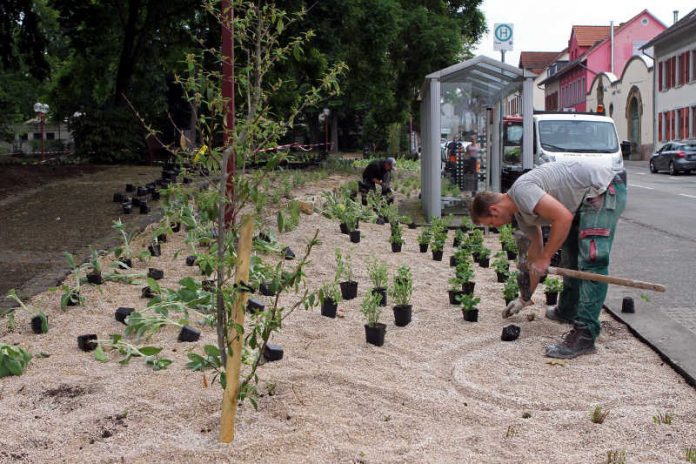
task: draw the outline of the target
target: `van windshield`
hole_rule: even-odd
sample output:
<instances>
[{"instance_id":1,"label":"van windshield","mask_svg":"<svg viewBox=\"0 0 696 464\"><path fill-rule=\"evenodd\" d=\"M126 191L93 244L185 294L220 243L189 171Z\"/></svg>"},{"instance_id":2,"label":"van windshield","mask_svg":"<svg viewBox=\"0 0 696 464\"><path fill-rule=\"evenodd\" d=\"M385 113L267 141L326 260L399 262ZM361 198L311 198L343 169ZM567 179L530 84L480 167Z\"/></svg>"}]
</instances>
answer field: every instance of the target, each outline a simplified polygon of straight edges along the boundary
<instances>
[{"instance_id":1,"label":"van windshield","mask_svg":"<svg viewBox=\"0 0 696 464\"><path fill-rule=\"evenodd\" d=\"M613 123L598 121L558 120L547 120L539 122L538 126L541 147L546 151L553 152L611 153L618 152L618 143Z\"/></svg>"}]
</instances>

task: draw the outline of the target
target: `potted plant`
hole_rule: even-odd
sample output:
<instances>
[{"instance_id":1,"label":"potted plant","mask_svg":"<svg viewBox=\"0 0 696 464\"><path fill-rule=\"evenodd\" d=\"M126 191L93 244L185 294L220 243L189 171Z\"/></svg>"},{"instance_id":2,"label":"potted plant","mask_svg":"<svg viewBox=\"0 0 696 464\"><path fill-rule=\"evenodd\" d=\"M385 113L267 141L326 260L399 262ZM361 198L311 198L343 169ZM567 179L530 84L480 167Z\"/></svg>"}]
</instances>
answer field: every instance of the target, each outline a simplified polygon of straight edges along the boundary
<instances>
[{"instance_id":1,"label":"potted plant","mask_svg":"<svg viewBox=\"0 0 696 464\"><path fill-rule=\"evenodd\" d=\"M514 260L517 256L518 250L517 244L513 237L509 239L504 244L504 248L507 254L507 258L510 260Z\"/></svg>"},{"instance_id":2,"label":"potted plant","mask_svg":"<svg viewBox=\"0 0 696 464\"><path fill-rule=\"evenodd\" d=\"M466 234L461 229L457 229L459 230L456 230L453 242L453 247L458 248L466 239Z\"/></svg>"},{"instance_id":3,"label":"potted plant","mask_svg":"<svg viewBox=\"0 0 696 464\"><path fill-rule=\"evenodd\" d=\"M470 255L470 251L463 242L456 250L454 254L450 258L450 267L456 267L459 262L463 260L468 260Z\"/></svg>"},{"instance_id":4,"label":"potted plant","mask_svg":"<svg viewBox=\"0 0 696 464\"><path fill-rule=\"evenodd\" d=\"M503 294L505 299L506 305L519 296L519 288L517 280L517 272L511 272L508 276L503 289Z\"/></svg>"},{"instance_id":5,"label":"potted plant","mask_svg":"<svg viewBox=\"0 0 696 464\"><path fill-rule=\"evenodd\" d=\"M474 276L474 272L472 268L471 263L467 258L457 264L455 273L457 278L461 284L461 288L464 294L472 294L475 286L475 282L471 280Z\"/></svg>"},{"instance_id":6,"label":"potted plant","mask_svg":"<svg viewBox=\"0 0 696 464\"><path fill-rule=\"evenodd\" d=\"M392 249L392 252L400 252L404 241L402 231L402 227L398 221L390 222L391 233L390 237L390 241Z\"/></svg>"},{"instance_id":7,"label":"potted plant","mask_svg":"<svg viewBox=\"0 0 696 464\"><path fill-rule=\"evenodd\" d=\"M557 305L558 295L563 289L563 283L560 279L552 277L547 277L544 283L545 287L546 303L548 305Z\"/></svg>"},{"instance_id":8,"label":"potted plant","mask_svg":"<svg viewBox=\"0 0 696 464\"><path fill-rule=\"evenodd\" d=\"M99 261L99 255L97 251L92 249L91 251L89 264L88 265L90 272L86 276L87 282L97 285L101 285L103 282L101 265Z\"/></svg>"},{"instance_id":9,"label":"potted plant","mask_svg":"<svg viewBox=\"0 0 696 464\"><path fill-rule=\"evenodd\" d=\"M339 248L336 248L335 254L336 258L336 275L335 279L339 284L343 300L351 300L357 297L358 282L353 280L352 269L352 262L350 254L348 254L344 257Z\"/></svg>"},{"instance_id":10,"label":"potted plant","mask_svg":"<svg viewBox=\"0 0 696 464\"><path fill-rule=\"evenodd\" d=\"M474 229L475 227L469 216L462 216L461 223L461 230L465 232L468 232Z\"/></svg>"},{"instance_id":11,"label":"potted plant","mask_svg":"<svg viewBox=\"0 0 696 464\"><path fill-rule=\"evenodd\" d=\"M412 316L412 306L410 302L413 290L413 280L410 268L404 265L397 268L396 273L393 277L393 284L390 290L390 294L394 301L395 305L393 310L395 321L395 325L402 327L407 325L411 322Z\"/></svg>"},{"instance_id":12,"label":"potted plant","mask_svg":"<svg viewBox=\"0 0 696 464\"><path fill-rule=\"evenodd\" d=\"M478 310L477 306L480 302L480 298L476 297L472 294L464 294L459 299L464 319L469 322L478 322Z\"/></svg>"},{"instance_id":13,"label":"potted plant","mask_svg":"<svg viewBox=\"0 0 696 464\"><path fill-rule=\"evenodd\" d=\"M122 245L116 248L114 252L120 267L127 268L132 268L132 259L133 255L130 243L131 237L125 230L125 226L119 218L118 220L114 221L112 227L120 233L122 241Z\"/></svg>"},{"instance_id":14,"label":"potted plant","mask_svg":"<svg viewBox=\"0 0 696 464\"><path fill-rule=\"evenodd\" d=\"M462 284L461 279L456 276L449 279L450 287L448 290L449 299L449 303L453 305L457 304L459 301L459 297L464 293L461 288Z\"/></svg>"},{"instance_id":15,"label":"potted plant","mask_svg":"<svg viewBox=\"0 0 696 464\"><path fill-rule=\"evenodd\" d=\"M492 265L496 273L498 283L502 283L506 281L509 270L509 263L506 257L505 252L501 251L496 253L495 258L492 263Z\"/></svg>"},{"instance_id":16,"label":"potted plant","mask_svg":"<svg viewBox=\"0 0 696 464\"><path fill-rule=\"evenodd\" d=\"M33 314L30 310L20 299L15 289L10 289L6 295L6 298L12 300L17 303L20 307L8 309L6 313L8 330L14 330L15 322L14 313L17 309L21 309L31 316L31 320L30 320L32 331L36 334L44 334L48 332L48 319L46 315L43 311Z\"/></svg>"},{"instance_id":17,"label":"potted plant","mask_svg":"<svg viewBox=\"0 0 696 464\"><path fill-rule=\"evenodd\" d=\"M352 243L359 243L361 237L360 230L357 230L357 217L354 211L349 208L347 208L344 214L344 220Z\"/></svg>"},{"instance_id":18,"label":"potted plant","mask_svg":"<svg viewBox=\"0 0 696 464\"><path fill-rule=\"evenodd\" d=\"M321 305L321 315L326 317L335 318L337 311L337 305L342 299L341 293L339 287L335 281L324 284L319 290L318 295Z\"/></svg>"},{"instance_id":19,"label":"potted plant","mask_svg":"<svg viewBox=\"0 0 696 464\"><path fill-rule=\"evenodd\" d=\"M427 252L429 244L431 240L431 231L429 227L424 227L417 239L418 240L419 248L420 252L423 253Z\"/></svg>"},{"instance_id":20,"label":"potted plant","mask_svg":"<svg viewBox=\"0 0 696 464\"><path fill-rule=\"evenodd\" d=\"M486 247L482 245L481 245L478 250L478 264L483 268L488 268L490 263L490 258L491 250Z\"/></svg>"},{"instance_id":21,"label":"potted plant","mask_svg":"<svg viewBox=\"0 0 696 464\"><path fill-rule=\"evenodd\" d=\"M373 293L368 293L363 300L361 307L361 311L366 319L365 330L366 340L367 342L376 346L383 346L386 330L386 325L379 322L382 309L380 303L380 295Z\"/></svg>"},{"instance_id":22,"label":"potted plant","mask_svg":"<svg viewBox=\"0 0 696 464\"><path fill-rule=\"evenodd\" d=\"M373 286L370 293L378 294L381 298L379 301L380 306L386 306L387 302L387 294L388 272L385 264L375 259L368 263L368 274Z\"/></svg>"}]
</instances>

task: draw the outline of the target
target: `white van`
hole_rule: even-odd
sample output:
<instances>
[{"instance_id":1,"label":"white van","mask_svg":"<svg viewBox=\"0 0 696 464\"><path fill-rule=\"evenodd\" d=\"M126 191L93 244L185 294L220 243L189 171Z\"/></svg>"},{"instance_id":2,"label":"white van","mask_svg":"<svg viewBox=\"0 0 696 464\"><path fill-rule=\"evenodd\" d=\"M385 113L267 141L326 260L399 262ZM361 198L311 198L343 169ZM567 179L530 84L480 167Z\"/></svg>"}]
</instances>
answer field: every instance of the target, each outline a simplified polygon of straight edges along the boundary
<instances>
[{"instance_id":1,"label":"white van","mask_svg":"<svg viewBox=\"0 0 696 464\"><path fill-rule=\"evenodd\" d=\"M541 112L533 115L534 125L534 164L539 165L547 162L573 160L610 167L626 181L626 173L623 163L623 153L630 154L630 142L619 143L618 135L613 120L609 117L600 114L582 113L545 113Z\"/></svg>"}]
</instances>

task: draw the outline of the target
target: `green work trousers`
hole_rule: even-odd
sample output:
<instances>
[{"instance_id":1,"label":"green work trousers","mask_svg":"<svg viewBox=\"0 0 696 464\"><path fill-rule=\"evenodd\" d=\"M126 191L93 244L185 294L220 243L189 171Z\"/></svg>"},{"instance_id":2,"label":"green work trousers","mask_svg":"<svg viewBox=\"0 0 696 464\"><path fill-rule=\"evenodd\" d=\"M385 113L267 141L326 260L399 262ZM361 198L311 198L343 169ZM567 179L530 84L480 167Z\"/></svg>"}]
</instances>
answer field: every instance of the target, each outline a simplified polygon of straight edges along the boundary
<instances>
[{"instance_id":1,"label":"green work trousers","mask_svg":"<svg viewBox=\"0 0 696 464\"><path fill-rule=\"evenodd\" d=\"M562 248L561 267L608 275L608 270L610 252L618 220L625 207L627 192L626 185L620 177L616 176L600 199L593 204L585 200L575 214L571 229ZM557 310L559 315L565 319L582 323L589 329L595 339L599 335L600 329L599 317L607 292L608 284L599 282L564 277Z\"/></svg>"}]
</instances>

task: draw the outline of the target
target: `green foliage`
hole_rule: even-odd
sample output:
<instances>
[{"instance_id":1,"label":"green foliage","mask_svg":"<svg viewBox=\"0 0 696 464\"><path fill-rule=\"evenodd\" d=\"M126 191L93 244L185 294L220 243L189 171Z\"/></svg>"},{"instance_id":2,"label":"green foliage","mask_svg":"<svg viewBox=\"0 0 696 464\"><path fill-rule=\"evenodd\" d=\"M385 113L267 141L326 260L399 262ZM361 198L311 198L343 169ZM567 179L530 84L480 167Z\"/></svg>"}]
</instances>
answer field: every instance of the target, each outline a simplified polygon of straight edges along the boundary
<instances>
[{"instance_id":1,"label":"green foliage","mask_svg":"<svg viewBox=\"0 0 696 464\"><path fill-rule=\"evenodd\" d=\"M425 245L430 243L431 237L432 235L431 230L429 226L425 226L427 227L423 227L417 239L420 246L421 245Z\"/></svg>"},{"instance_id":2,"label":"green foliage","mask_svg":"<svg viewBox=\"0 0 696 464\"><path fill-rule=\"evenodd\" d=\"M372 292L368 292L363 299L361 306L361 312L367 321L367 325L372 327L376 325L379 321L380 316L383 308L380 304L381 300L381 295Z\"/></svg>"},{"instance_id":3,"label":"green foliage","mask_svg":"<svg viewBox=\"0 0 696 464\"><path fill-rule=\"evenodd\" d=\"M401 224L397 221L395 221L390 223L390 227L391 231L390 236L390 243L399 245L403 245L404 241Z\"/></svg>"},{"instance_id":4,"label":"green foliage","mask_svg":"<svg viewBox=\"0 0 696 464\"><path fill-rule=\"evenodd\" d=\"M190 351L187 355L189 361L186 367L194 371L204 371L212 368L215 372L212 383L219 379L221 387L224 389L226 385L226 377L222 363L222 358L219 350L217 346L208 344L204 346L204 356L198 354Z\"/></svg>"},{"instance_id":5,"label":"green foliage","mask_svg":"<svg viewBox=\"0 0 696 464\"><path fill-rule=\"evenodd\" d=\"M81 272L81 267L75 264L73 255L67 252L63 253L71 270L72 280L75 282L72 286L64 281L58 289L62 290L60 301L61 309L65 309L70 305L76 305L80 306L84 304L85 298L80 294Z\"/></svg>"},{"instance_id":6,"label":"green foliage","mask_svg":"<svg viewBox=\"0 0 696 464\"><path fill-rule=\"evenodd\" d=\"M492 266L496 272L503 274L509 272L509 263L504 252L500 251L495 254L495 258L492 262Z\"/></svg>"},{"instance_id":7,"label":"green foliage","mask_svg":"<svg viewBox=\"0 0 696 464\"><path fill-rule=\"evenodd\" d=\"M318 297L322 305L326 299L331 299L334 303L338 303L342 301L342 295L339 287L336 281L332 281L326 283L321 286L318 292Z\"/></svg>"},{"instance_id":8,"label":"green foliage","mask_svg":"<svg viewBox=\"0 0 696 464\"><path fill-rule=\"evenodd\" d=\"M368 262L367 266L368 270L368 274L374 288L386 288L388 281L388 272L386 264L380 261L375 258Z\"/></svg>"},{"instance_id":9,"label":"green foliage","mask_svg":"<svg viewBox=\"0 0 696 464\"><path fill-rule=\"evenodd\" d=\"M685 460L688 462L692 463L696 463L696 448L690 447L685 449Z\"/></svg>"},{"instance_id":10,"label":"green foliage","mask_svg":"<svg viewBox=\"0 0 696 464\"><path fill-rule=\"evenodd\" d=\"M0 343L0 378L8 376L18 376L23 374L27 366L32 359L32 355L26 350L24 348L3 343Z\"/></svg>"},{"instance_id":11,"label":"green foliage","mask_svg":"<svg viewBox=\"0 0 696 464\"><path fill-rule=\"evenodd\" d=\"M654 423L659 425L662 424L667 425L671 425L672 421L672 417L671 413L658 411L656 415L652 416L652 419Z\"/></svg>"},{"instance_id":12,"label":"green foliage","mask_svg":"<svg viewBox=\"0 0 696 464\"><path fill-rule=\"evenodd\" d=\"M286 207L279 210L277 214L277 225L279 233L289 232L296 229L299 225L301 217L301 210L297 201L290 201Z\"/></svg>"},{"instance_id":13,"label":"green foliage","mask_svg":"<svg viewBox=\"0 0 696 464\"><path fill-rule=\"evenodd\" d=\"M468 257L464 259L458 260L457 265L455 269L455 273L456 279L459 284L470 282L474 275L474 271L472 267L471 262Z\"/></svg>"},{"instance_id":14,"label":"green foliage","mask_svg":"<svg viewBox=\"0 0 696 464\"><path fill-rule=\"evenodd\" d=\"M172 325L180 327L189 322L183 319L177 321L173 320L161 314L148 314L136 311L128 315L125 333L128 336L134 336L147 339L158 332L166 325Z\"/></svg>"},{"instance_id":15,"label":"green foliage","mask_svg":"<svg viewBox=\"0 0 696 464\"><path fill-rule=\"evenodd\" d=\"M120 335L112 335L110 340L101 340L97 342L97 347L94 352L95 359L100 362L108 362L108 358L105 349L117 351L121 357L119 363L127 366L132 358L143 358L145 364L149 366L155 371L166 369L173 361L158 355L163 349L155 346L138 346L125 342Z\"/></svg>"},{"instance_id":16,"label":"green foliage","mask_svg":"<svg viewBox=\"0 0 696 464\"><path fill-rule=\"evenodd\" d=\"M517 282L517 272L511 272L508 277L504 285L503 292L505 299L512 300L519 296L519 286Z\"/></svg>"},{"instance_id":17,"label":"green foliage","mask_svg":"<svg viewBox=\"0 0 696 464\"><path fill-rule=\"evenodd\" d=\"M344 257L339 247L335 251L336 263L336 272L335 281L340 282L342 278L346 281L353 281L352 261L351 256L348 252Z\"/></svg>"},{"instance_id":18,"label":"green foliage","mask_svg":"<svg viewBox=\"0 0 696 464\"><path fill-rule=\"evenodd\" d=\"M91 162L104 164L134 162L145 159L145 140L146 132L138 120L126 106L94 108L87 111L84 117L74 118L71 127L72 133L75 140L75 151L78 156Z\"/></svg>"},{"instance_id":19,"label":"green foliage","mask_svg":"<svg viewBox=\"0 0 696 464\"><path fill-rule=\"evenodd\" d=\"M410 268L405 265L398 267L395 274L393 276L393 284L390 290L390 294L394 300L395 305L406 305L410 304L410 300L413 292L413 280Z\"/></svg>"},{"instance_id":20,"label":"green foliage","mask_svg":"<svg viewBox=\"0 0 696 464\"><path fill-rule=\"evenodd\" d=\"M552 277L547 277L544 282L545 287L545 291L549 293L560 293L563 289L563 283L561 279Z\"/></svg>"},{"instance_id":21,"label":"green foliage","mask_svg":"<svg viewBox=\"0 0 696 464\"><path fill-rule=\"evenodd\" d=\"M471 311L477 309L477 306L480 302L480 298L476 297L472 294L463 294L458 297L462 311Z\"/></svg>"},{"instance_id":22,"label":"green foliage","mask_svg":"<svg viewBox=\"0 0 696 464\"><path fill-rule=\"evenodd\" d=\"M132 236L126 232L124 223L123 223L120 218L118 220L114 221L112 227L119 232L122 242L120 246L115 249L115 254L116 258L132 259L133 255L131 245Z\"/></svg>"},{"instance_id":23,"label":"green foliage","mask_svg":"<svg viewBox=\"0 0 696 464\"><path fill-rule=\"evenodd\" d=\"M609 411L605 410L599 405L597 405L594 409L591 414L591 419L592 423L598 424L602 424L605 420L609 414Z\"/></svg>"}]
</instances>

